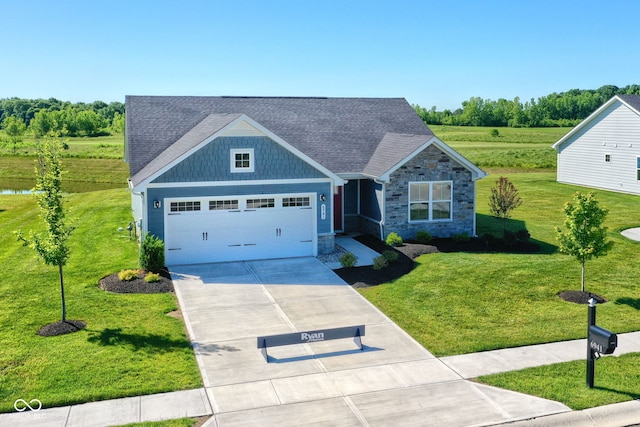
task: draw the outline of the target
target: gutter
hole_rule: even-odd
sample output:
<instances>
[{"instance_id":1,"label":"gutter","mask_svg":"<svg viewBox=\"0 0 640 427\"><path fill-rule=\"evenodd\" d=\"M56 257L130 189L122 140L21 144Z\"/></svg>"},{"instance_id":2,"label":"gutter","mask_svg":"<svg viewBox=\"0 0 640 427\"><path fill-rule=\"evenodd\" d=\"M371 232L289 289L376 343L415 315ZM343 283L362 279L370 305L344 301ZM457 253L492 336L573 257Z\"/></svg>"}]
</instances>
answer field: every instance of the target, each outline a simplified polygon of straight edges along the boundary
<instances>
[{"instance_id":1,"label":"gutter","mask_svg":"<svg viewBox=\"0 0 640 427\"><path fill-rule=\"evenodd\" d=\"M386 212L386 186L384 181L379 181L377 177L374 177L373 181L378 184L382 185L382 193L383 197L382 199L381 214L381 218L379 222L380 238L380 240L385 240L384 237L384 224L385 226L384 220Z\"/></svg>"}]
</instances>

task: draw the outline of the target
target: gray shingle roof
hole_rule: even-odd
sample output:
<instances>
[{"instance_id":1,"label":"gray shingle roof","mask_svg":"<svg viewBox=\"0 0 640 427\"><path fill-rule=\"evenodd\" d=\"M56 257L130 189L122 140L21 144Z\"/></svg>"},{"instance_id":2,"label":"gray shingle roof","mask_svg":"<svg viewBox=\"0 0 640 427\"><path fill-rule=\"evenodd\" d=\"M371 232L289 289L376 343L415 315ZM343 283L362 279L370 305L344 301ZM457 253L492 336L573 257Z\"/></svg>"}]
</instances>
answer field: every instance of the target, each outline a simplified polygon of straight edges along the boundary
<instances>
[{"instance_id":1,"label":"gray shingle roof","mask_svg":"<svg viewBox=\"0 0 640 427\"><path fill-rule=\"evenodd\" d=\"M319 98L229 97L155 96L126 96L126 126L127 150L126 157L130 164L131 177L145 169L145 174L167 163L176 153L196 144L196 140L223 123L227 114L235 115L245 114L320 164L335 173L362 173L367 167L376 174L393 166L401 153L411 153L434 135L404 98ZM406 134L404 138L384 137L388 134ZM209 116L211 121L205 126L201 122ZM180 144L165 152L169 147L181 140ZM201 129L196 132L197 124Z\"/></svg>"},{"instance_id":2,"label":"gray shingle roof","mask_svg":"<svg viewBox=\"0 0 640 427\"><path fill-rule=\"evenodd\" d=\"M640 95L619 95L618 97L628 104L633 108L640 113Z\"/></svg>"}]
</instances>

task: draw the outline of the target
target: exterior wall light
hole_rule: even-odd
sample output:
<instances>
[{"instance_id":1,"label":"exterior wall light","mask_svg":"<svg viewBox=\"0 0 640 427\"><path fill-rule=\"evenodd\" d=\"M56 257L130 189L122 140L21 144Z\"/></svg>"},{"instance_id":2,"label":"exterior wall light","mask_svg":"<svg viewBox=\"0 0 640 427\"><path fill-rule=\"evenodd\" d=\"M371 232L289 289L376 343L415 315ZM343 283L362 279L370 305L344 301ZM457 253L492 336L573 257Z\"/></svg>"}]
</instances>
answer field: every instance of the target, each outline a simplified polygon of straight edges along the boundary
<instances>
[{"instance_id":1,"label":"exterior wall light","mask_svg":"<svg viewBox=\"0 0 640 427\"><path fill-rule=\"evenodd\" d=\"M157 209L161 208L161 201L159 200L154 200L153 205L155 209Z\"/></svg>"}]
</instances>

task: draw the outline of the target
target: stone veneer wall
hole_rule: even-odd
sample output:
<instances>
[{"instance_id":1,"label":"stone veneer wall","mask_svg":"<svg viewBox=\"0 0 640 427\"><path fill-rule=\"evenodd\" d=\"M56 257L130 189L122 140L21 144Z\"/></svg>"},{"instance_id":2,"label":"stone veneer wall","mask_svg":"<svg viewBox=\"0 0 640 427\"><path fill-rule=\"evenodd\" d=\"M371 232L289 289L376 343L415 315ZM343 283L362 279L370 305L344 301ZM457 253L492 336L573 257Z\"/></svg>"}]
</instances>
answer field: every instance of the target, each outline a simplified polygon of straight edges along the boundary
<instances>
[{"instance_id":1,"label":"stone veneer wall","mask_svg":"<svg viewBox=\"0 0 640 427\"><path fill-rule=\"evenodd\" d=\"M474 236L475 232L475 184L469 171L435 146L431 146L394 172L391 176L391 182L385 185L385 214L384 239L393 230L405 239L413 239L418 230L427 230L433 237L451 237L457 234L466 233L470 236ZM408 197L409 193L409 182L416 181L453 181L453 197L452 203L453 221L409 223Z\"/></svg>"},{"instance_id":2,"label":"stone veneer wall","mask_svg":"<svg viewBox=\"0 0 640 427\"><path fill-rule=\"evenodd\" d=\"M318 253L319 255L331 253L334 251L335 243L335 236L332 234L324 234L322 235L318 235Z\"/></svg>"}]
</instances>

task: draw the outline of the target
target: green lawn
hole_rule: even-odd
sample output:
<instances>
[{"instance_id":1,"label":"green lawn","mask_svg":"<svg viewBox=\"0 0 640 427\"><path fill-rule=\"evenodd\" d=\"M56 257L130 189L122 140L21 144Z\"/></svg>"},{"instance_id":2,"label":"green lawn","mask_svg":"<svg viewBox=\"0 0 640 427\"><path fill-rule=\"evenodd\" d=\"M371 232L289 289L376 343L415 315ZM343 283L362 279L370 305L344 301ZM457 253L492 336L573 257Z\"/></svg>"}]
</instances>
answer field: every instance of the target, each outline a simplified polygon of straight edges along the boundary
<instances>
[{"instance_id":1,"label":"green lawn","mask_svg":"<svg viewBox=\"0 0 640 427\"><path fill-rule=\"evenodd\" d=\"M580 264L572 258L557 252L554 227L562 225L563 217L561 208L579 188L555 183L555 173L529 173L507 175L518 187L524 202L515 212L508 228L515 230L526 227L541 247L541 252L533 254L483 253L439 253L421 256L414 271L392 283L360 290L363 294L435 355L442 356L585 337L586 307L562 301L555 295L562 290L580 289ZM640 199L635 196L599 191L595 193L602 206L611 209L606 224L615 245L608 255L587 263L587 289L610 300L598 308L598 324L618 333L640 330L640 271L632 260L637 256L639 245L620 236L619 230L640 225ZM478 212L478 235L491 231L498 236L501 231L501 223L488 215L488 199L491 188L500 175L496 173L478 182L477 206Z\"/></svg>"},{"instance_id":2,"label":"green lawn","mask_svg":"<svg viewBox=\"0 0 640 427\"><path fill-rule=\"evenodd\" d=\"M13 403L18 398L42 400L44 408L90 401L200 387L201 380L192 350L181 321L165 314L178 306L173 294L136 295L110 294L98 289L97 284L100 278L125 268L137 266L137 243L129 240L127 231L119 232L118 227L126 227L131 219L129 194L123 189L69 195L68 207L77 227L70 240L71 258L65 269L65 277L68 318L86 321L87 329L73 334L44 338L35 334L41 326L60 319L60 299L57 270L35 259L35 252L20 245L12 232L17 229L35 230L41 227L36 204L31 196L0 195L0 259L4 272L0 287L0 299L3 308L0 312L0 344L0 412L14 412Z\"/></svg>"},{"instance_id":3,"label":"green lawn","mask_svg":"<svg viewBox=\"0 0 640 427\"><path fill-rule=\"evenodd\" d=\"M621 402L640 398L640 353L633 353L615 357L606 357L596 360L594 388L590 390L586 385L586 364L584 360L539 367L478 378L480 382L524 393L562 402L571 408L577 410Z\"/></svg>"}]
</instances>

